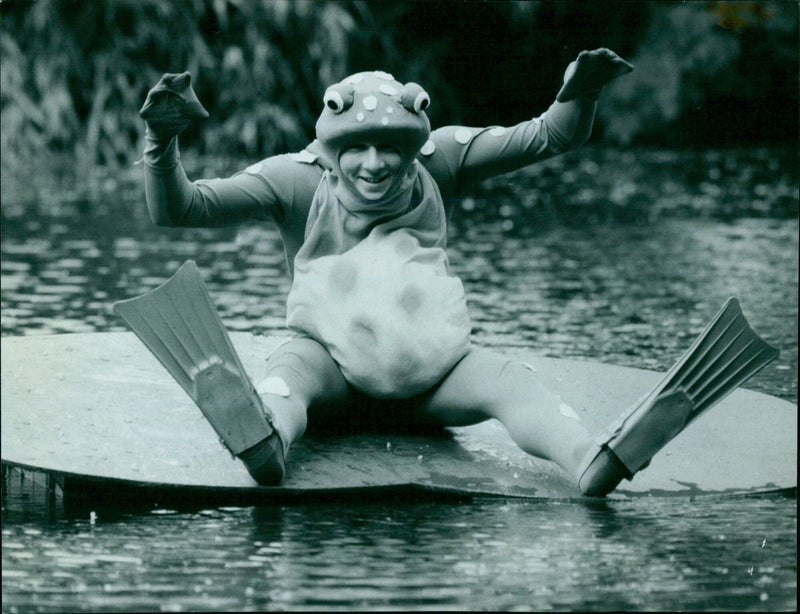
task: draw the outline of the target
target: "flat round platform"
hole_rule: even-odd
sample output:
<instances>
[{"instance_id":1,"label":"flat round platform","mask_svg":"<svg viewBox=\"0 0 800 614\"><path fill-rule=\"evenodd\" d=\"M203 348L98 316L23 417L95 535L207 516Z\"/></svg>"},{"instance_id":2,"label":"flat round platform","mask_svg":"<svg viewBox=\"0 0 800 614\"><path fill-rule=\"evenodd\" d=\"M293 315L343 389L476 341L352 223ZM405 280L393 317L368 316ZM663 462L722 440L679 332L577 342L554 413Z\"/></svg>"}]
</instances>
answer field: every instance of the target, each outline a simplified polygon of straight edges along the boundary
<instances>
[{"instance_id":1,"label":"flat round platform","mask_svg":"<svg viewBox=\"0 0 800 614\"><path fill-rule=\"evenodd\" d=\"M304 438L290 449L287 480L279 487L258 487L241 464L226 451L194 403L133 334L125 332L3 338L1 375L2 463L37 470L65 479L182 491L186 494L216 492L259 497L346 493L412 488L421 492L554 499L578 498L581 494L562 471L552 463L530 457L516 447L500 424L493 421L470 427L449 429L442 436L352 435ZM610 496L737 495L797 488L797 406L762 393L738 389L666 446L631 482L626 481ZM526 360L579 415L591 432L606 425L660 380L660 373L595 363L530 356ZM281 340L234 332L231 337L249 374L255 382L265 376L265 358Z\"/></svg>"}]
</instances>

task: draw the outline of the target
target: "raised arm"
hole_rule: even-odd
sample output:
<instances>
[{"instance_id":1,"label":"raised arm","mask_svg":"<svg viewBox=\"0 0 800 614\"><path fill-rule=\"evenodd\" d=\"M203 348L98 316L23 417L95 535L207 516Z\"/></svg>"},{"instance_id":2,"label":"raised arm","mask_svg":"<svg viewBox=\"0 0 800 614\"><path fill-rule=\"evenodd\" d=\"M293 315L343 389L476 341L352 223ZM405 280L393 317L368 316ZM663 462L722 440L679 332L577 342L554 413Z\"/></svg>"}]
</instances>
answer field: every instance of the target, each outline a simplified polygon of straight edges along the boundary
<instances>
[{"instance_id":1,"label":"raised arm","mask_svg":"<svg viewBox=\"0 0 800 614\"><path fill-rule=\"evenodd\" d=\"M146 122L144 157L146 201L151 218L156 225L207 227L229 226L246 220L278 219L285 214L283 207L263 175L245 172L228 179L189 181L181 163L177 135L194 121L202 120L209 117L192 90L190 74L186 72L181 74L165 74L150 92L139 114Z\"/></svg>"},{"instance_id":2,"label":"raised arm","mask_svg":"<svg viewBox=\"0 0 800 614\"><path fill-rule=\"evenodd\" d=\"M539 116L511 127L472 128L459 126L448 126L435 131L428 146L422 149L422 159L442 185L457 193L470 185L491 177L518 169L544 159L581 146L590 136L599 92L608 81L633 69L629 64L607 49L600 49L583 53L566 69L563 86L556 99L546 112Z\"/></svg>"}]
</instances>

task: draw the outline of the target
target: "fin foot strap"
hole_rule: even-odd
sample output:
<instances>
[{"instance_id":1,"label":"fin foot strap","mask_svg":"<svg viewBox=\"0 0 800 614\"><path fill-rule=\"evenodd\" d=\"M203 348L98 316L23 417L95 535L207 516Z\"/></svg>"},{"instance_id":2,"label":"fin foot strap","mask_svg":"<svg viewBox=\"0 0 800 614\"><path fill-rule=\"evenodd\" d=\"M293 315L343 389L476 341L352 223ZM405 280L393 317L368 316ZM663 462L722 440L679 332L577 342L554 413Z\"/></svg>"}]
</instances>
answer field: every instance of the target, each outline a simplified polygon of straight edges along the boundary
<instances>
[{"instance_id":1,"label":"fin foot strap","mask_svg":"<svg viewBox=\"0 0 800 614\"><path fill-rule=\"evenodd\" d=\"M633 475L609 446L604 445L600 447L594 447L588 452L577 473L577 484L583 494L588 496L603 497L614 489L624 479L632 479Z\"/></svg>"},{"instance_id":2,"label":"fin foot strap","mask_svg":"<svg viewBox=\"0 0 800 614\"><path fill-rule=\"evenodd\" d=\"M683 390L660 395L648 409L628 413L614 427L613 435L609 437L607 432L599 437L577 471L578 485L583 493L590 496L603 496L615 488L622 479L631 480L635 473L647 466L654 455L683 429L694 407Z\"/></svg>"},{"instance_id":3,"label":"fin foot strap","mask_svg":"<svg viewBox=\"0 0 800 614\"><path fill-rule=\"evenodd\" d=\"M243 451L254 446L272 434L273 429L265 414L262 402L249 381L244 382L238 373L223 363L212 364L198 372L194 381L196 393L196 403L206 418L231 452L239 456Z\"/></svg>"},{"instance_id":4,"label":"fin foot strap","mask_svg":"<svg viewBox=\"0 0 800 614\"><path fill-rule=\"evenodd\" d=\"M654 455L679 433L683 430L689 420L694 408L693 403L683 390L677 390L658 396L651 406L645 411L631 415L624 423L614 437L608 441L608 446L625 466L630 473L634 474L647 464Z\"/></svg>"},{"instance_id":5,"label":"fin foot strap","mask_svg":"<svg viewBox=\"0 0 800 614\"><path fill-rule=\"evenodd\" d=\"M276 430L272 435L238 455L239 459L243 462L251 476L261 485L267 486L280 484L285 476L285 450L282 440Z\"/></svg>"}]
</instances>

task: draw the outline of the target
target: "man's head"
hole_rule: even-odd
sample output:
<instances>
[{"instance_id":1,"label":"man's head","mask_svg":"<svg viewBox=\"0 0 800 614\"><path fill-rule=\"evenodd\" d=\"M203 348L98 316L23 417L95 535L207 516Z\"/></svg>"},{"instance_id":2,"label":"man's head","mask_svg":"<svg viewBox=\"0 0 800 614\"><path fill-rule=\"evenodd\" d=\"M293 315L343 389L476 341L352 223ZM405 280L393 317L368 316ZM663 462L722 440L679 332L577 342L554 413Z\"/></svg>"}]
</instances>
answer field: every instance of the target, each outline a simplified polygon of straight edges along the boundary
<instances>
[{"instance_id":1,"label":"man's head","mask_svg":"<svg viewBox=\"0 0 800 614\"><path fill-rule=\"evenodd\" d=\"M357 73L328 88L323 99L325 106L316 124L317 138L337 171L351 190L368 200L379 200L400 182L430 134L430 124L424 110L429 105L429 95L416 83L401 84L388 73L378 71Z\"/></svg>"}]
</instances>

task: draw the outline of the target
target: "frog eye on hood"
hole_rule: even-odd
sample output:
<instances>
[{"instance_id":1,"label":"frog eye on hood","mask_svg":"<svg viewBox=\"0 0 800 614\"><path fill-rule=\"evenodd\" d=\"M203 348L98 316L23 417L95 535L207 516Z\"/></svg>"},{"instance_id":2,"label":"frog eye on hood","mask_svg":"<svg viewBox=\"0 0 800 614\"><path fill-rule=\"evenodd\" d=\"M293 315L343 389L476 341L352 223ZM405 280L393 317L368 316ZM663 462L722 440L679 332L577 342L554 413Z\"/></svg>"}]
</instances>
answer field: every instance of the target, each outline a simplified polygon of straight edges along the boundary
<instances>
[{"instance_id":1,"label":"frog eye on hood","mask_svg":"<svg viewBox=\"0 0 800 614\"><path fill-rule=\"evenodd\" d=\"M335 113L341 113L350 107L354 101L354 89L351 84L339 83L328 88L325 93L323 99L324 104Z\"/></svg>"},{"instance_id":2,"label":"frog eye on hood","mask_svg":"<svg viewBox=\"0 0 800 614\"><path fill-rule=\"evenodd\" d=\"M400 96L400 102L407 110L415 113L419 113L427 108L430 103L430 98L427 92L419 85L413 82L409 82L403 86Z\"/></svg>"}]
</instances>

